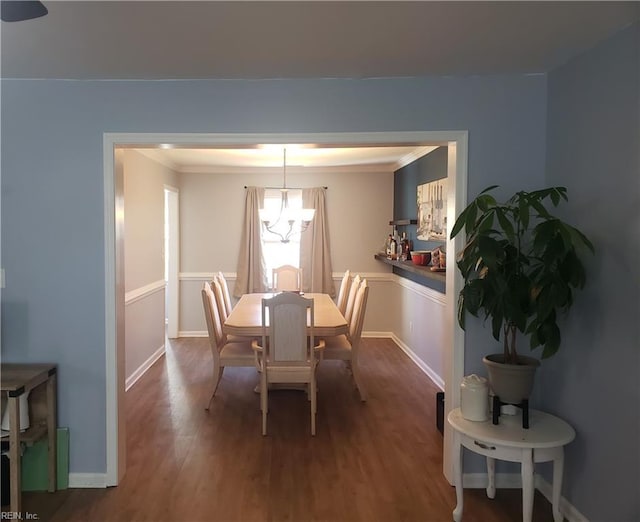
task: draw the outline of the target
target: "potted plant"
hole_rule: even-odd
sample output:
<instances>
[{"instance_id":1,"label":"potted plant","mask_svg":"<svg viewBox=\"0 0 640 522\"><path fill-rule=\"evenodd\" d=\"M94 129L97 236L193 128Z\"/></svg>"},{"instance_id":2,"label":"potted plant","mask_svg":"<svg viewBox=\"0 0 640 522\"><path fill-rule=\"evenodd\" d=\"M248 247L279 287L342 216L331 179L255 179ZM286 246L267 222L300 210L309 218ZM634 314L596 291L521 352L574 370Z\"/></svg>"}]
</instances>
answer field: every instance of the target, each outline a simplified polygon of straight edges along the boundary
<instances>
[{"instance_id":1,"label":"potted plant","mask_svg":"<svg viewBox=\"0 0 640 522\"><path fill-rule=\"evenodd\" d=\"M466 231L466 243L457 258L457 265L465 282L458 299L458 322L464 330L466 311L475 316L484 315L485 320L490 319L493 337L499 341L503 335L503 353L486 356L483 360L488 370L490 385L502 402L518 404L529 397L533 384L534 373L539 363L538 359L521 355L516 350L517 331L529 336L531 349L542 348L541 358L551 357L559 349L561 338L557 322L559 312L568 310L573 302L573 290L583 288L585 281L585 270L578 254L585 247L593 253L593 245L580 231L550 214L544 203L550 201L555 207L563 200L567 201L566 187L554 187L531 192L519 191L504 203L499 203L489 192L498 187L494 185L484 190L464 209L455 222L450 237L454 237L462 231Z\"/></svg>"}]
</instances>

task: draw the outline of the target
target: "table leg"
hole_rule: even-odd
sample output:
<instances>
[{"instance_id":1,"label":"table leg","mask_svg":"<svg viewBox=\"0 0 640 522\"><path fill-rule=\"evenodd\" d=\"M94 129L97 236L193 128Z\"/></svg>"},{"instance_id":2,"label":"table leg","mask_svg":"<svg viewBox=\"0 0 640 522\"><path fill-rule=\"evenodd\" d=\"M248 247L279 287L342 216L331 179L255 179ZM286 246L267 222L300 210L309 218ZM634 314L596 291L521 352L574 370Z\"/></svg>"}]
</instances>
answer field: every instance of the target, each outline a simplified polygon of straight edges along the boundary
<instances>
[{"instance_id":1,"label":"table leg","mask_svg":"<svg viewBox=\"0 0 640 522\"><path fill-rule=\"evenodd\" d=\"M533 452L532 448L526 448L522 450L521 470L522 482L523 508L523 522L531 522L533 510L534 487L533 472Z\"/></svg>"},{"instance_id":2,"label":"table leg","mask_svg":"<svg viewBox=\"0 0 640 522\"><path fill-rule=\"evenodd\" d=\"M57 439L56 416L56 373L50 375L46 385L47 407L47 422L48 444L48 491L52 492L56 491L57 481Z\"/></svg>"},{"instance_id":3,"label":"table leg","mask_svg":"<svg viewBox=\"0 0 640 522\"><path fill-rule=\"evenodd\" d=\"M463 494L462 471L462 456L463 448L461 444L460 434L455 430L453 430L453 469L454 481L456 492L456 506L453 512L453 518L455 522L461 522L463 510Z\"/></svg>"},{"instance_id":4,"label":"table leg","mask_svg":"<svg viewBox=\"0 0 640 522\"><path fill-rule=\"evenodd\" d=\"M495 484L495 459L487 456L486 460L487 464L488 485L486 489L487 497L491 499L495 498L496 489Z\"/></svg>"},{"instance_id":5,"label":"table leg","mask_svg":"<svg viewBox=\"0 0 640 522\"><path fill-rule=\"evenodd\" d=\"M19 396L8 397L8 402L10 425L9 431L10 445L9 451L10 467L10 508L13 513L19 513L21 510L21 476L20 433L20 413Z\"/></svg>"},{"instance_id":6,"label":"table leg","mask_svg":"<svg viewBox=\"0 0 640 522\"><path fill-rule=\"evenodd\" d=\"M559 509L559 505L562 485L564 464L564 448L560 446L558 456L553 461L553 474L552 497L552 507L554 522L562 522L564 518Z\"/></svg>"}]
</instances>

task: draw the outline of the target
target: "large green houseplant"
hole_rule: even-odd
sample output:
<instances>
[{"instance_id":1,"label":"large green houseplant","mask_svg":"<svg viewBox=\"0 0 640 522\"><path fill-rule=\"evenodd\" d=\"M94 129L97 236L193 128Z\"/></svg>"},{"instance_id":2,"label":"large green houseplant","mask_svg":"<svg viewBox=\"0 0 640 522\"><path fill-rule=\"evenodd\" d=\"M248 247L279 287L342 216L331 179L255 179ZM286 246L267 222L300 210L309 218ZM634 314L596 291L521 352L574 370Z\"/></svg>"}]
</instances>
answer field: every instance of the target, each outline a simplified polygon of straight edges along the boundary
<instances>
[{"instance_id":1,"label":"large green houseplant","mask_svg":"<svg viewBox=\"0 0 640 522\"><path fill-rule=\"evenodd\" d=\"M450 237L454 237L464 230L466 234L466 243L457 258L457 265L464 279L464 286L460 293L458 303L458 322L464 330L466 313L490 319L493 336L498 342L503 336L503 353L486 356L484 361L488 368L490 382L494 392L507 402L517 403L528 398L533 382L533 374L540 361L519 354L516 348L517 330L530 337L530 349L542 348L541 358L551 357L559 349L561 337L557 322L559 312L568 310L573 302L573 290L581 288L585 285L585 270L579 254L585 247L593 252L593 245L579 230L552 215L545 206L546 201L555 206L567 198L566 187L554 187L531 192L519 191L503 204L498 202L489 192L498 187L494 185L484 190L464 209L455 222ZM520 390L497 390L492 368L499 364L509 372L507 386L522 385ZM533 367L526 378L521 370Z\"/></svg>"}]
</instances>

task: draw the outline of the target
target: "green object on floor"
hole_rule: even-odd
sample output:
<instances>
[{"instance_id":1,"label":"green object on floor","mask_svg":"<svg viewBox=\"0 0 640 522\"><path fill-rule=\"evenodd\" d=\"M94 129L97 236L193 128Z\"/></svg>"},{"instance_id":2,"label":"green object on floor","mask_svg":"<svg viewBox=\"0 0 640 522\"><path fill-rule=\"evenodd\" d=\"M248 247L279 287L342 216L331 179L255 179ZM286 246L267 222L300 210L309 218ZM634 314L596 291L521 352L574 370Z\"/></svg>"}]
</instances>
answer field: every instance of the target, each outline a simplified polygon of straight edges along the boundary
<instances>
[{"instance_id":1,"label":"green object on floor","mask_svg":"<svg viewBox=\"0 0 640 522\"><path fill-rule=\"evenodd\" d=\"M47 491L48 487L48 444L46 438L26 448L22 457L21 474L22 474L21 487L22 491ZM57 490L68 489L69 475L69 428L57 428Z\"/></svg>"}]
</instances>

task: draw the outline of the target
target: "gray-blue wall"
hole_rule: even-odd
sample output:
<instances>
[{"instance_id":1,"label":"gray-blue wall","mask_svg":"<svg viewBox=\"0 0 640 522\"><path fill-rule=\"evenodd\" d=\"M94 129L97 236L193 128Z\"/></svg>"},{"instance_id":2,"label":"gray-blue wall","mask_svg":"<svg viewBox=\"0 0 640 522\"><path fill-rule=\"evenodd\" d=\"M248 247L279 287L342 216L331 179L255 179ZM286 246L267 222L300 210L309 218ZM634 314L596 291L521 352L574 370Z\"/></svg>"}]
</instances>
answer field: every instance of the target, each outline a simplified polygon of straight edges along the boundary
<instances>
[{"instance_id":1,"label":"gray-blue wall","mask_svg":"<svg viewBox=\"0 0 640 522\"><path fill-rule=\"evenodd\" d=\"M59 424L71 428L70 471L99 474L106 471L105 426L104 239L103 196L103 132L222 132L226 133L411 131L418 130L469 130L469 194L471 198L490 183L502 184L508 192L521 188L538 188L544 180L546 112L546 77L538 75L482 77L351 80L197 81L74 81L2 80L2 264L6 270L6 287L2 293L2 358L6 361L51 361L59 364ZM467 366L478 364L492 336L473 323L468 330Z\"/></svg>"},{"instance_id":2,"label":"gray-blue wall","mask_svg":"<svg viewBox=\"0 0 640 522\"><path fill-rule=\"evenodd\" d=\"M563 417L574 426L578 438L566 449L565 496L592 522L628 522L640 520L640 198L640 25L636 25L549 74L547 184L567 186L570 200L563 217L578 226L593 242L597 251L588 261L587 273L588 283L561 327L563 338L561 348L556 356L543 363L537 384L542 391L542 407Z\"/></svg>"}]
</instances>

